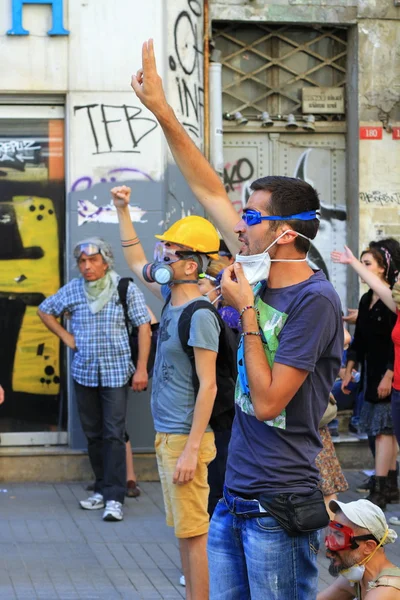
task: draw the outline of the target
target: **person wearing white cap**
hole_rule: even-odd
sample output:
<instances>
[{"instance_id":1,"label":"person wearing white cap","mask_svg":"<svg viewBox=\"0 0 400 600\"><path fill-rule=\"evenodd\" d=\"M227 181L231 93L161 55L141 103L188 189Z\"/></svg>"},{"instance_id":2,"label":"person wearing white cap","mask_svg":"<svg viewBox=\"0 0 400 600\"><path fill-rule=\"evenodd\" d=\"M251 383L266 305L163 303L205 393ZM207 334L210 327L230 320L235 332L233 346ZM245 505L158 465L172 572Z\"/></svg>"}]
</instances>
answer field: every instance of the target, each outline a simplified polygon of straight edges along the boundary
<instances>
[{"instance_id":1,"label":"person wearing white cap","mask_svg":"<svg viewBox=\"0 0 400 600\"><path fill-rule=\"evenodd\" d=\"M329 507L335 515L335 520L331 521L328 527L325 542L327 550L326 555L330 560L329 573L334 576L339 576L337 580L326 589L318 594L317 600L351 600L355 598L359 600L400 600L400 569L390 562L386 556L383 546L389 543L393 543L397 538L396 532L389 528L383 511L376 505L365 499L347 503L331 500Z\"/></svg>"}]
</instances>

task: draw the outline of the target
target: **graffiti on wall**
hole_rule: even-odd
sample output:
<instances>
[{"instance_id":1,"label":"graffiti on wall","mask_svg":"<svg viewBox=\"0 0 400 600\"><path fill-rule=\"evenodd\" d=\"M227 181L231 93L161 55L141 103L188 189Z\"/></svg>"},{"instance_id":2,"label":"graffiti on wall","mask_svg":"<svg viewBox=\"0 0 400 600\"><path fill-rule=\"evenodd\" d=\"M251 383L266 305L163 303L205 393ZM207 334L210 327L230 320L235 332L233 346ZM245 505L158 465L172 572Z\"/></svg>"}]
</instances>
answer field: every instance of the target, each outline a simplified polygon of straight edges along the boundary
<instances>
[{"instance_id":1,"label":"graffiti on wall","mask_svg":"<svg viewBox=\"0 0 400 600\"><path fill-rule=\"evenodd\" d=\"M23 171L25 170L25 166L27 162L34 163L39 163L39 152L41 149L41 145L34 140L17 138L19 139L3 139L0 143L0 162L2 167L11 167L18 170Z\"/></svg>"},{"instance_id":2,"label":"graffiti on wall","mask_svg":"<svg viewBox=\"0 0 400 600\"><path fill-rule=\"evenodd\" d=\"M179 12L174 12L173 29L173 43L168 61L170 71L172 75L171 81L174 95L177 99L175 103L175 108L178 112L181 122L189 134L197 143L201 143L203 132L204 93L203 80L202 57L202 4L197 0L187 0L174 4L174 10Z\"/></svg>"},{"instance_id":3,"label":"graffiti on wall","mask_svg":"<svg viewBox=\"0 0 400 600\"><path fill-rule=\"evenodd\" d=\"M249 157L241 157L241 158L231 163L226 163L224 167L223 179L226 191L230 196L231 201L236 210L240 214L246 204L251 192L250 185L254 178L254 167Z\"/></svg>"},{"instance_id":4,"label":"graffiti on wall","mask_svg":"<svg viewBox=\"0 0 400 600\"><path fill-rule=\"evenodd\" d=\"M97 206L88 200L78 200L78 226L84 225L86 223L101 223L118 224L118 218L116 209L112 201L108 204L101 206ZM137 206L129 206L129 210L131 221L144 223L147 222L141 218L147 213Z\"/></svg>"},{"instance_id":5,"label":"graffiti on wall","mask_svg":"<svg viewBox=\"0 0 400 600\"><path fill-rule=\"evenodd\" d=\"M159 126L154 118L143 116L143 110L140 106L112 105L94 103L82 105L73 106L73 113L75 118L80 119L88 134L91 141L92 154L136 153L140 153L143 140Z\"/></svg>"},{"instance_id":6,"label":"graffiti on wall","mask_svg":"<svg viewBox=\"0 0 400 600\"><path fill-rule=\"evenodd\" d=\"M2 309L1 329L3 334L3 340L7 339L7 352L4 357L10 367L12 391L42 395L54 395L59 393L60 369L58 338L45 328L37 315L37 307L45 297L56 292L59 287L59 251L58 226L53 202L50 198L19 196L14 196L11 202L0 202L0 302Z\"/></svg>"},{"instance_id":7,"label":"graffiti on wall","mask_svg":"<svg viewBox=\"0 0 400 600\"><path fill-rule=\"evenodd\" d=\"M400 192L395 192L389 193L375 190L370 192L360 192L359 197L361 202L365 204L372 204L381 206L400 205Z\"/></svg>"},{"instance_id":8,"label":"graffiti on wall","mask_svg":"<svg viewBox=\"0 0 400 600\"><path fill-rule=\"evenodd\" d=\"M153 181L152 177L147 173L140 169L128 167L119 167L121 168L108 169L102 177L96 179L89 175L85 175L80 177L74 181L71 187L71 192L78 192L81 197L77 201L78 227L88 223L101 223L118 224L118 218L116 210L111 199L107 204L99 205L84 197L86 192L89 192L96 184L115 184L134 179L135 180ZM129 209L131 221L144 223L147 221L142 219L147 212L138 206L130 205ZM98 197L94 193L93 200L97 201Z\"/></svg>"},{"instance_id":9,"label":"graffiti on wall","mask_svg":"<svg viewBox=\"0 0 400 600\"><path fill-rule=\"evenodd\" d=\"M320 199L320 225L317 237L311 244L309 255L309 261L314 268L322 269L329 280L330 276L327 260L332 249L332 242L334 239L338 247L343 247L346 242L346 210L345 206L335 206ZM307 169L309 157L313 149L308 147L301 155L296 166L293 176L307 182L318 190L317 183L308 174Z\"/></svg>"}]
</instances>

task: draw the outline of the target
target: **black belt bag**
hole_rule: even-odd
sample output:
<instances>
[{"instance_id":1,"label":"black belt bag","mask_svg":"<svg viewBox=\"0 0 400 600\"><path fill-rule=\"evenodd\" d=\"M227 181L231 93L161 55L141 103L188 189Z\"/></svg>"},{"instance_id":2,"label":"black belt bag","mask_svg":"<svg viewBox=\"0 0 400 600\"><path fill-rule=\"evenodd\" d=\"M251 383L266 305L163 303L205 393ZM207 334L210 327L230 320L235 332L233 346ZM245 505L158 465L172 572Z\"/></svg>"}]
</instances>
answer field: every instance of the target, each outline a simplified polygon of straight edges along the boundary
<instances>
[{"instance_id":1,"label":"black belt bag","mask_svg":"<svg viewBox=\"0 0 400 600\"><path fill-rule=\"evenodd\" d=\"M327 526L329 522L329 517L325 505L322 492L318 489L310 493L303 493L281 494L274 496L269 496L265 494L261 494L258 499L262 507L270 513L286 531L291 536L295 536L312 532L323 528Z\"/></svg>"}]
</instances>

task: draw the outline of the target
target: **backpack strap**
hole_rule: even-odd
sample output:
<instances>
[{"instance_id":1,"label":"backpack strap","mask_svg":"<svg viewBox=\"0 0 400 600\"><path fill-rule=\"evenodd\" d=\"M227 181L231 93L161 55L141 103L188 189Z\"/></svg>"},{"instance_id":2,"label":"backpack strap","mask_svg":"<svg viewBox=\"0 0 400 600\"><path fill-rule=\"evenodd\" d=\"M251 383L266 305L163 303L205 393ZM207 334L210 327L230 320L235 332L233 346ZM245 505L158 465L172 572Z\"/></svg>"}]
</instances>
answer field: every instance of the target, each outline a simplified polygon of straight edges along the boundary
<instances>
[{"instance_id":1,"label":"backpack strap","mask_svg":"<svg viewBox=\"0 0 400 600\"><path fill-rule=\"evenodd\" d=\"M396 567L395 568L391 568L381 571L375 581L370 583L370 589L377 587L391 587L395 589L400 590L400 568Z\"/></svg>"},{"instance_id":2,"label":"backpack strap","mask_svg":"<svg viewBox=\"0 0 400 600\"><path fill-rule=\"evenodd\" d=\"M220 336L225 327L224 322L217 311L211 303L205 300L199 300L189 304L183 311L179 319L178 328L179 338L182 346L185 352L191 360L194 359L194 354L193 347L189 346L188 343L190 336L190 329L192 317L197 310L206 309L212 312L217 318L220 328Z\"/></svg>"},{"instance_id":3,"label":"backpack strap","mask_svg":"<svg viewBox=\"0 0 400 600\"><path fill-rule=\"evenodd\" d=\"M120 278L117 288L120 301L123 308L124 314L125 323L129 333L129 324L130 322L128 313L127 298L127 293L129 286L130 282L134 282L133 278Z\"/></svg>"},{"instance_id":4,"label":"backpack strap","mask_svg":"<svg viewBox=\"0 0 400 600\"><path fill-rule=\"evenodd\" d=\"M220 327L220 338L225 326L224 322L213 305L209 302L205 300L199 300L191 303L184 309L179 319L178 328L179 338L183 349L191 362L192 370L192 377L194 389L197 395L199 387L199 382L195 366L194 350L188 343L190 336L191 319L196 311L202 309L206 309L212 312L217 317Z\"/></svg>"}]
</instances>

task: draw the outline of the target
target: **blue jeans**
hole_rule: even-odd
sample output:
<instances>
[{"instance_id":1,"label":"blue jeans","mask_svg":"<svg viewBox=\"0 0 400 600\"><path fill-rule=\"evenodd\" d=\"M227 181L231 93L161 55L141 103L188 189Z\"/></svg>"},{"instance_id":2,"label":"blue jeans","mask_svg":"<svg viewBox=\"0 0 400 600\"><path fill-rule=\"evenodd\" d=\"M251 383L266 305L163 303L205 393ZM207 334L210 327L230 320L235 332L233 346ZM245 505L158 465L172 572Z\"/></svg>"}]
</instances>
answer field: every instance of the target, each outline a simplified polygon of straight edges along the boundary
<instances>
[{"instance_id":1,"label":"blue jeans","mask_svg":"<svg viewBox=\"0 0 400 600\"><path fill-rule=\"evenodd\" d=\"M349 382L348 388L351 392L348 396L341 391L342 380L338 379L334 384L332 389L332 393L335 398L337 403L338 411L353 409L353 414L350 421L353 426L357 427L364 399L363 392L358 392L359 384L354 382ZM330 428L338 428L338 419L334 419L328 424Z\"/></svg>"},{"instance_id":2,"label":"blue jeans","mask_svg":"<svg viewBox=\"0 0 400 600\"><path fill-rule=\"evenodd\" d=\"M210 584L210 600L316 600L318 584L317 554L319 549L320 538L319 531L291 538L274 518L265 512L257 500L247 500L233 495L224 487L224 497L216 506L210 526L208 541L208 553ZM263 511L267 516L250 516Z\"/></svg>"}]
</instances>

